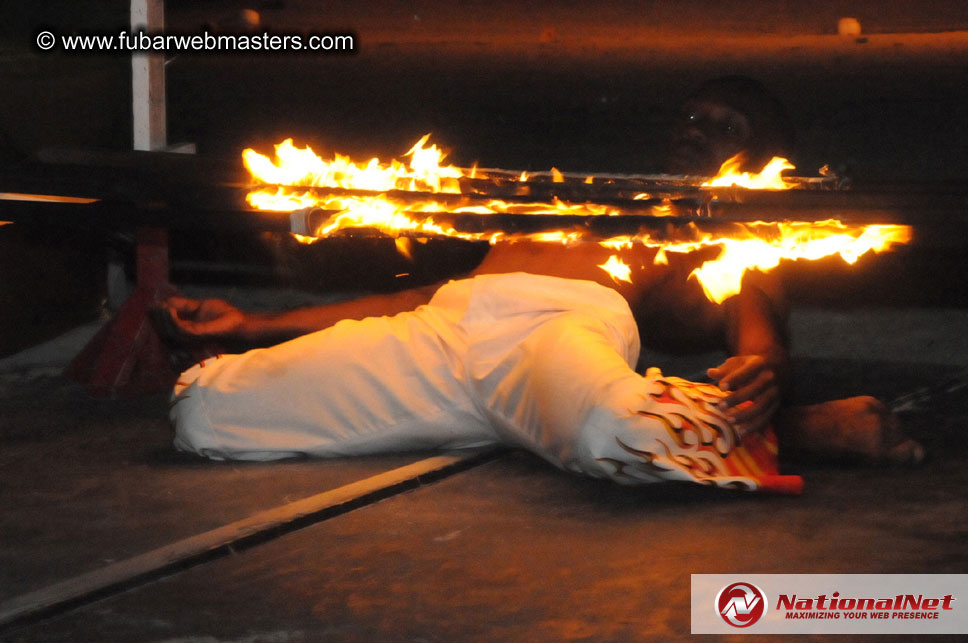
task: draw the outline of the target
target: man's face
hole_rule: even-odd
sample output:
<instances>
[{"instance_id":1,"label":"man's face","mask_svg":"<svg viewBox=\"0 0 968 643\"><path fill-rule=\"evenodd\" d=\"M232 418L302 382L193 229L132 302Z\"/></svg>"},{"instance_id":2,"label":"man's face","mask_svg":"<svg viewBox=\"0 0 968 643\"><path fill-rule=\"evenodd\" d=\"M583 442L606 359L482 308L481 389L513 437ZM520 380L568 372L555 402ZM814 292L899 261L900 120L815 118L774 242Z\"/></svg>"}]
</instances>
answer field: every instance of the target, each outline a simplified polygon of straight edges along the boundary
<instances>
[{"instance_id":1,"label":"man's face","mask_svg":"<svg viewBox=\"0 0 968 643\"><path fill-rule=\"evenodd\" d=\"M721 167L722 163L746 148L752 133L749 121L744 114L724 104L693 99L684 104L671 137L665 171L672 174L715 175Z\"/></svg>"}]
</instances>

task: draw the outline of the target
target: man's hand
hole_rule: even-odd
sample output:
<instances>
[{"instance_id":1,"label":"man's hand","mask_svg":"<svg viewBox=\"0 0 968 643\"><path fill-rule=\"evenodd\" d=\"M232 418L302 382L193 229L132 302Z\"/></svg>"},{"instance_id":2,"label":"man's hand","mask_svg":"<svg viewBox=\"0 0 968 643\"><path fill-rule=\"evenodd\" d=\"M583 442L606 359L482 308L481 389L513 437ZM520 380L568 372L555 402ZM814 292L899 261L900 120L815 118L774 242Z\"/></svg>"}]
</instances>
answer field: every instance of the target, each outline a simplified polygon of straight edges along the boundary
<instances>
[{"instance_id":1,"label":"man's hand","mask_svg":"<svg viewBox=\"0 0 968 643\"><path fill-rule=\"evenodd\" d=\"M184 342L211 340L241 340L248 315L226 301L217 299L195 300L178 297L170 297L156 310L155 317L162 333L173 339Z\"/></svg>"},{"instance_id":2,"label":"man's hand","mask_svg":"<svg viewBox=\"0 0 968 643\"><path fill-rule=\"evenodd\" d=\"M774 368L761 355L740 355L731 357L719 366L708 369L707 374L727 395L720 403L721 407L738 427L745 432L762 430L769 424L780 403L781 397Z\"/></svg>"}]
</instances>

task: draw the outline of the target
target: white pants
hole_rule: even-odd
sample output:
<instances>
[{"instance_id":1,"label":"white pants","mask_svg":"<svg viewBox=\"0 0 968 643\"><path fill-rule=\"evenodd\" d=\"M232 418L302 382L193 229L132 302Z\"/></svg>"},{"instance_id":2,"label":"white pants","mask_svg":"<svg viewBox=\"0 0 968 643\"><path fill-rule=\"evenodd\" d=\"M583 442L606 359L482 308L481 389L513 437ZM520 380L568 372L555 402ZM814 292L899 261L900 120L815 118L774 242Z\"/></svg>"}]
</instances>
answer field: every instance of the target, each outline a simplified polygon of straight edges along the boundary
<instances>
[{"instance_id":1,"label":"white pants","mask_svg":"<svg viewBox=\"0 0 968 643\"><path fill-rule=\"evenodd\" d=\"M209 359L183 373L175 389L171 411L177 448L217 459L267 460L302 455L325 457L430 448L457 448L499 443L525 448L566 470L625 483L684 480L747 488L780 487L792 481L776 477L775 441L756 436L741 437L714 405L724 394L715 387L664 376L653 368L643 377L632 370L640 352L637 328L626 301L614 291L591 282L515 273L455 281L441 288L428 305L395 316L349 321L274 347Z\"/></svg>"}]
</instances>

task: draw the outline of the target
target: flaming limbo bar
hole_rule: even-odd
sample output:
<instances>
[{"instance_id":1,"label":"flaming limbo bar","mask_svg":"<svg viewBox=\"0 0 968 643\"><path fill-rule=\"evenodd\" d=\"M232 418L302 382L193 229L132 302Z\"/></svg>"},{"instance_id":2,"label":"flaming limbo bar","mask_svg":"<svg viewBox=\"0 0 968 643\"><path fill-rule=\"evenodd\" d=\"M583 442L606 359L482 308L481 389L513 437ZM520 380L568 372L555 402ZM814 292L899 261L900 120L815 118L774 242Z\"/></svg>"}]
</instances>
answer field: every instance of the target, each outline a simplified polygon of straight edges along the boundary
<instances>
[{"instance_id":1,"label":"flaming limbo bar","mask_svg":"<svg viewBox=\"0 0 968 643\"><path fill-rule=\"evenodd\" d=\"M943 182L862 186L846 191L823 189L822 183L806 181L810 188L781 191L755 191L730 188L700 188L686 184L682 177L597 177L582 196L595 196L618 216L506 214L431 212L410 215L448 222L456 229L478 234L489 231L532 232L566 228L581 230L594 239L649 230L659 236L684 227L719 233L727 223L838 220L847 224L891 223L913 226L915 244L935 247L961 246L968 237L968 191L965 186ZM245 196L253 188L226 167L205 159L160 153L66 156L67 163L40 163L0 173L0 220L48 225L58 229L75 226L128 230L147 225L197 231L255 231L288 232L294 230L289 213L256 210L246 205ZM477 194L468 195L394 191L393 196L439 202L447 209L489 198L483 193L488 184L516 190L522 186L504 180L514 172L506 171L495 179L472 179ZM573 180L560 183L529 181L530 194L516 195L516 202L528 204L562 197L579 185ZM30 200L24 194L90 200L86 203ZM322 210L309 210L302 230L333 213ZM317 187L317 192L337 195L367 192ZM623 198L631 191L648 194L646 199ZM359 229L349 234L373 234Z\"/></svg>"}]
</instances>

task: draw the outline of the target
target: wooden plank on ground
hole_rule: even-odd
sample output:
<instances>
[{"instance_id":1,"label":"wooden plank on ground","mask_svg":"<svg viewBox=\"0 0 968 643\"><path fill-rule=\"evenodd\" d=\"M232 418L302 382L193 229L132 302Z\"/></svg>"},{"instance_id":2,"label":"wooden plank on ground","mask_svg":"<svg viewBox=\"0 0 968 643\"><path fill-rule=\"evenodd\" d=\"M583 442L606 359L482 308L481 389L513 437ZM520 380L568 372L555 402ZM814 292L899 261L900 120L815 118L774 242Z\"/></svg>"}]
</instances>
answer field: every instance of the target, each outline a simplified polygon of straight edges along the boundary
<instances>
[{"instance_id":1,"label":"wooden plank on ground","mask_svg":"<svg viewBox=\"0 0 968 643\"><path fill-rule=\"evenodd\" d=\"M0 605L0 629L42 619L154 580L198 564L254 545L435 481L484 463L503 454L506 450L497 446L457 451L429 458L297 501L257 513L244 519L219 527L24 595L12 598Z\"/></svg>"}]
</instances>

